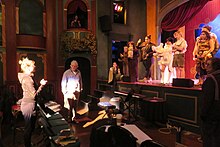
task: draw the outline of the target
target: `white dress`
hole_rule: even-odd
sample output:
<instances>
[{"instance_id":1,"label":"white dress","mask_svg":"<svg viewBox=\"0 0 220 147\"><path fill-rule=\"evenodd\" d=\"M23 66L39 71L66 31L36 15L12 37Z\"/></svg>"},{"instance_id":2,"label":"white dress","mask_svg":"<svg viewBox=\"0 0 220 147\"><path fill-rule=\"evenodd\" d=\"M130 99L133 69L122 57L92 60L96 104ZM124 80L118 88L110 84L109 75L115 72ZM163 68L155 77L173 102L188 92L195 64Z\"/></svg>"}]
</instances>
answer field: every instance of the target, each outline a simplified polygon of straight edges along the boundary
<instances>
[{"instance_id":1,"label":"white dress","mask_svg":"<svg viewBox=\"0 0 220 147\"><path fill-rule=\"evenodd\" d=\"M172 51L172 45L169 45L165 44L164 49L161 45L157 47L154 47L154 51L157 53L153 55L155 55L159 58L161 59L158 61L159 66L160 65L164 65L169 67L169 70L172 70L173 54Z\"/></svg>"}]
</instances>

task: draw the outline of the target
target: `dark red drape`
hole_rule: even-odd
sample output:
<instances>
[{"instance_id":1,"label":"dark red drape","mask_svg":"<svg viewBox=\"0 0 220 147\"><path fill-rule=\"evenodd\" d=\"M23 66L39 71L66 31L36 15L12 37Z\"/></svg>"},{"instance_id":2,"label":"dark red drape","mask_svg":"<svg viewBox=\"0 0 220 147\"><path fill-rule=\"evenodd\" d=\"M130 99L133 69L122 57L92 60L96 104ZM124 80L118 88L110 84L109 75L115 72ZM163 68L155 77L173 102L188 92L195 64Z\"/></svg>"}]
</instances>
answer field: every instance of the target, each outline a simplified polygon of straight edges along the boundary
<instances>
[{"instance_id":1,"label":"dark red drape","mask_svg":"<svg viewBox=\"0 0 220 147\"><path fill-rule=\"evenodd\" d=\"M85 3L83 1L79 0L75 0L69 4L68 8L68 12L66 13L70 14L74 14L77 10L77 8L80 8L83 12L87 12L87 8Z\"/></svg>"},{"instance_id":2,"label":"dark red drape","mask_svg":"<svg viewBox=\"0 0 220 147\"><path fill-rule=\"evenodd\" d=\"M161 28L166 31L170 31L177 30L181 27L183 26L197 14L206 4L206 3L211 0L189 0L189 1L179 6L167 14L163 19L161 23Z\"/></svg>"}]
</instances>

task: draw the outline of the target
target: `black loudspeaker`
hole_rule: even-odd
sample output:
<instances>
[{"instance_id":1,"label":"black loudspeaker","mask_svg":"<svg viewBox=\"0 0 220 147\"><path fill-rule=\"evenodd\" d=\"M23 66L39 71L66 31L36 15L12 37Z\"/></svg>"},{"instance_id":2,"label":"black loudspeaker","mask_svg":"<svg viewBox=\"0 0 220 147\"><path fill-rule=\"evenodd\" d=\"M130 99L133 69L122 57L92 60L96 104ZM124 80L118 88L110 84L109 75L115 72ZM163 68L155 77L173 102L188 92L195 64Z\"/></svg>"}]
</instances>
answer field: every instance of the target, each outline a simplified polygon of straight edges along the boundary
<instances>
[{"instance_id":1,"label":"black loudspeaker","mask_svg":"<svg viewBox=\"0 0 220 147\"><path fill-rule=\"evenodd\" d=\"M111 20L109 15L106 15L99 17L100 24L102 32L108 32L112 30Z\"/></svg>"},{"instance_id":2,"label":"black loudspeaker","mask_svg":"<svg viewBox=\"0 0 220 147\"><path fill-rule=\"evenodd\" d=\"M128 76L123 76L122 79L123 82L131 82L130 77Z\"/></svg>"},{"instance_id":3,"label":"black loudspeaker","mask_svg":"<svg viewBox=\"0 0 220 147\"><path fill-rule=\"evenodd\" d=\"M180 78L174 78L172 84L172 86L183 87L189 87L189 88L194 86L194 81L190 79Z\"/></svg>"}]
</instances>

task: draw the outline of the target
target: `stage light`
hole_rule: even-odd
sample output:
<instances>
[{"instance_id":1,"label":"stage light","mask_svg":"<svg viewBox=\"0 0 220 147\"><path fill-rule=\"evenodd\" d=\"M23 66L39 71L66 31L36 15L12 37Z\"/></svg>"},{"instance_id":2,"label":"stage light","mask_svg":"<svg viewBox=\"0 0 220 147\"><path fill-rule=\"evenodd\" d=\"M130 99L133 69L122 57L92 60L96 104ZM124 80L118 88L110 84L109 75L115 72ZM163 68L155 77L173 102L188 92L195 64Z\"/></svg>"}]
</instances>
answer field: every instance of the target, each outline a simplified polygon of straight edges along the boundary
<instances>
[{"instance_id":1,"label":"stage light","mask_svg":"<svg viewBox=\"0 0 220 147\"><path fill-rule=\"evenodd\" d=\"M116 4L114 3L115 6L114 9L116 12L122 12L123 8L123 6L121 6L118 4Z\"/></svg>"}]
</instances>

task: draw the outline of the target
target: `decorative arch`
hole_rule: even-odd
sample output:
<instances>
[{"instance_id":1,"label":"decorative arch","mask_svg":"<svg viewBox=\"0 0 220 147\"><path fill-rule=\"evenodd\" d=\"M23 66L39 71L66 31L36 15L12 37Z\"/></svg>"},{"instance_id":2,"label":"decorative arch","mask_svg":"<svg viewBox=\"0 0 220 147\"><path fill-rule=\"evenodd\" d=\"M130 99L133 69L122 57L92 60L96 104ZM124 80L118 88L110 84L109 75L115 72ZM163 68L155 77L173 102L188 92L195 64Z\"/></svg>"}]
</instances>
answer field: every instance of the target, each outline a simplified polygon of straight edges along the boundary
<instances>
[{"instance_id":1,"label":"decorative arch","mask_svg":"<svg viewBox=\"0 0 220 147\"><path fill-rule=\"evenodd\" d=\"M173 10L184 3L190 1L188 0L184 0L180 1L176 0L174 0L172 1L166 5L160 10L159 10L157 22L157 27L158 25L160 29L161 23L161 22L166 15L167 14L171 11ZM159 9L159 6L158 7Z\"/></svg>"},{"instance_id":2,"label":"decorative arch","mask_svg":"<svg viewBox=\"0 0 220 147\"><path fill-rule=\"evenodd\" d=\"M82 11L80 12L84 13L84 17L79 21L82 21L82 28L84 28L88 30L91 30L90 23L91 16L90 12L90 8L88 2L89 1L83 0L67 0L67 1L64 6L64 18L63 16L64 20L63 19L64 23L64 29L68 29L69 24L70 22L68 21L71 21L71 17L74 17L74 13L78 11ZM80 17L79 19L81 19Z\"/></svg>"}]
</instances>

